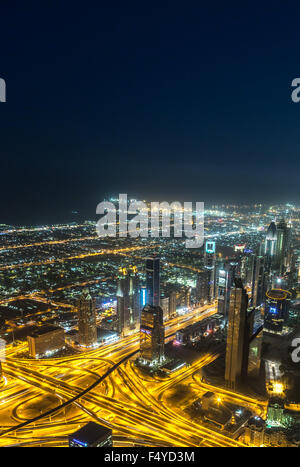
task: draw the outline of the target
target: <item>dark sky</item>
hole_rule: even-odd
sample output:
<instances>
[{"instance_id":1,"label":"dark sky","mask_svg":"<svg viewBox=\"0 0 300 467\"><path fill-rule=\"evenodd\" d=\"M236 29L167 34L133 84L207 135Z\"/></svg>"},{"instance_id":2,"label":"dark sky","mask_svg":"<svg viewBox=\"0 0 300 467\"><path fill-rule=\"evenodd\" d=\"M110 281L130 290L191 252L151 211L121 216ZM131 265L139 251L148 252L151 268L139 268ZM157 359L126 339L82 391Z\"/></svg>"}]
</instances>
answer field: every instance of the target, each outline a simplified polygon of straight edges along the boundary
<instances>
[{"instance_id":1,"label":"dark sky","mask_svg":"<svg viewBox=\"0 0 300 467\"><path fill-rule=\"evenodd\" d=\"M124 193L153 200L206 201L300 201L299 183L300 167L300 104L291 102L291 80L300 76L299 30L300 6L295 2L209 2L183 2L165 1L91 2L47 1L39 2L1 1L1 30L0 77L7 81L7 103L0 103L1 204L0 222L24 223L68 220L71 210L79 210L84 217L95 217L95 208L105 195Z\"/></svg>"}]
</instances>

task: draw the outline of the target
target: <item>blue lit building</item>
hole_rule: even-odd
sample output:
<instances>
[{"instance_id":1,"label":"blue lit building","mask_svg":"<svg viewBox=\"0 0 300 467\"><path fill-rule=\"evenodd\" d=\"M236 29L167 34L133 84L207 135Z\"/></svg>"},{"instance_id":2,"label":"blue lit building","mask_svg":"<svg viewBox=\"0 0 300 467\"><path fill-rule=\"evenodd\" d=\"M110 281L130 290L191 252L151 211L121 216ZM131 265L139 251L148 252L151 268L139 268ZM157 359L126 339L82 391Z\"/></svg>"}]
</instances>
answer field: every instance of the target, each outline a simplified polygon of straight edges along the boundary
<instances>
[{"instance_id":1,"label":"blue lit building","mask_svg":"<svg viewBox=\"0 0 300 467\"><path fill-rule=\"evenodd\" d=\"M157 257L151 257L146 259L146 277L147 299L147 304L155 307L160 305L160 259Z\"/></svg>"},{"instance_id":2,"label":"blue lit building","mask_svg":"<svg viewBox=\"0 0 300 467\"><path fill-rule=\"evenodd\" d=\"M284 324L285 324L288 318L289 304L291 296L290 292L282 289L270 289L266 294L265 314L264 325L264 330L269 332L278 334L282 333Z\"/></svg>"},{"instance_id":3,"label":"blue lit building","mask_svg":"<svg viewBox=\"0 0 300 467\"><path fill-rule=\"evenodd\" d=\"M69 436L69 447L113 447L112 434L112 430L104 426L98 424L94 422L89 422L74 433Z\"/></svg>"}]
</instances>

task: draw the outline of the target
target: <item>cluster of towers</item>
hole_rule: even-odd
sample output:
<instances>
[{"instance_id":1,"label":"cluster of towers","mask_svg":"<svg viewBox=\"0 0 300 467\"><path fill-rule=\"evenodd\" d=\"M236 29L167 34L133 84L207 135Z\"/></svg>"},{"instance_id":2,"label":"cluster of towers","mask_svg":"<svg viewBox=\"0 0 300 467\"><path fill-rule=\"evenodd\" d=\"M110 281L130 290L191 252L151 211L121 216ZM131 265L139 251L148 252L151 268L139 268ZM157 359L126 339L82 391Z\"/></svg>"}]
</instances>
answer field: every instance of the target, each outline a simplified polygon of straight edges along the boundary
<instances>
[{"instance_id":1,"label":"cluster of towers","mask_svg":"<svg viewBox=\"0 0 300 467\"><path fill-rule=\"evenodd\" d=\"M208 303L216 300L219 314L223 315L227 326L227 338L225 379L228 386L232 388L245 379L253 360L251 362L251 354L259 356L263 332L282 334L288 319L288 312L291 295L288 290L293 283L293 261L291 245L291 223L287 224L283 218L279 223L271 222L264 239L255 252L247 250L236 257L224 261L216 256L215 242L207 240L205 245L203 269L198 275L196 286L196 297L201 302ZM254 328L254 316L257 311L259 315L263 314L263 326ZM258 357L254 366L260 364Z\"/></svg>"},{"instance_id":2,"label":"cluster of towers","mask_svg":"<svg viewBox=\"0 0 300 467\"><path fill-rule=\"evenodd\" d=\"M157 257L151 257L146 259L146 286L140 286L138 272L136 267L120 268L119 273L117 291L117 332L124 337L140 330L140 341L141 359L146 363L150 364L161 363L164 357L164 311L160 304L161 301L167 303L168 313L173 309L176 311L176 294L171 292L170 296L160 298L160 259ZM91 296L88 289L84 289L77 303L78 319L78 340L80 345L84 347L91 348L97 344L97 334L95 300Z\"/></svg>"}]
</instances>

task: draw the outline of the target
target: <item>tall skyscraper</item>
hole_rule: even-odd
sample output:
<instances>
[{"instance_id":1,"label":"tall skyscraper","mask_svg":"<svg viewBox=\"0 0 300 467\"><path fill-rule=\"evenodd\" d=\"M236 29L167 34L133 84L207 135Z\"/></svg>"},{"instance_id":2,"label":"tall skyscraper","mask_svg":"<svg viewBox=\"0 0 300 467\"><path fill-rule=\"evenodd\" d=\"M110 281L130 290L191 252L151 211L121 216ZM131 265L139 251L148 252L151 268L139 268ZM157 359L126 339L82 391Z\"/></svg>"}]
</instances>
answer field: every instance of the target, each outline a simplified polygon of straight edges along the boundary
<instances>
[{"instance_id":1,"label":"tall skyscraper","mask_svg":"<svg viewBox=\"0 0 300 467\"><path fill-rule=\"evenodd\" d=\"M251 283L251 305L254 307L260 306L264 301L265 294L266 290L266 283L264 257L260 256L253 256L252 280Z\"/></svg>"},{"instance_id":2,"label":"tall skyscraper","mask_svg":"<svg viewBox=\"0 0 300 467\"><path fill-rule=\"evenodd\" d=\"M265 268L267 273L272 275L273 272L277 270L278 266L277 255L276 256L277 248L277 230L276 225L274 221L272 221L268 228L266 236L264 242L264 249L263 253L265 257Z\"/></svg>"},{"instance_id":3,"label":"tall skyscraper","mask_svg":"<svg viewBox=\"0 0 300 467\"><path fill-rule=\"evenodd\" d=\"M289 307L291 295L288 291L281 289L272 289L266 292L265 314L264 325L265 331L281 334L283 330L284 325L288 318Z\"/></svg>"},{"instance_id":4,"label":"tall skyscraper","mask_svg":"<svg viewBox=\"0 0 300 467\"><path fill-rule=\"evenodd\" d=\"M157 257L150 257L146 259L146 276L147 298L147 303L152 306L159 306L160 302L160 259Z\"/></svg>"},{"instance_id":5,"label":"tall skyscraper","mask_svg":"<svg viewBox=\"0 0 300 467\"><path fill-rule=\"evenodd\" d=\"M215 299L216 293L216 242L207 240L205 244L204 257L204 268L208 275L208 283L209 293L207 299L210 303Z\"/></svg>"},{"instance_id":6,"label":"tall skyscraper","mask_svg":"<svg viewBox=\"0 0 300 467\"><path fill-rule=\"evenodd\" d=\"M211 273L210 271L206 269L198 273L196 283L196 300L202 303L205 303L210 301L210 277Z\"/></svg>"},{"instance_id":7,"label":"tall skyscraper","mask_svg":"<svg viewBox=\"0 0 300 467\"><path fill-rule=\"evenodd\" d=\"M133 332L138 327L140 316L140 299L138 279L136 268L122 268L118 279L117 300L117 306L118 332L124 336L126 336Z\"/></svg>"},{"instance_id":8,"label":"tall skyscraper","mask_svg":"<svg viewBox=\"0 0 300 467\"><path fill-rule=\"evenodd\" d=\"M222 314L223 316L227 317L229 312L230 294L230 290L234 279L235 271L235 267L229 263L226 263L218 269L218 313Z\"/></svg>"},{"instance_id":9,"label":"tall skyscraper","mask_svg":"<svg viewBox=\"0 0 300 467\"><path fill-rule=\"evenodd\" d=\"M168 318L169 320L169 296L167 296L164 294L162 294L160 298L160 305L163 311L163 319L165 322Z\"/></svg>"},{"instance_id":10,"label":"tall skyscraper","mask_svg":"<svg viewBox=\"0 0 300 467\"><path fill-rule=\"evenodd\" d=\"M272 221L269 226L267 232L265 240L265 255L271 258L276 255L277 232L277 230L276 225L274 221Z\"/></svg>"},{"instance_id":11,"label":"tall skyscraper","mask_svg":"<svg viewBox=\"0 0 300 467\"><path fill-rule=\"evenodd\" d=\"M277 243L276 248L277 266L280 274L284 274L290 265L289 263L290 257L290 253L291 231L291 221L288 225L283 218L277 225Z\"/></svg>"},{"instance_id":12,"label":"tall skyscraper","mask_svg":"<svg viewBox=\"0 0 300 467\"><path fill-rule=\"evenodd\" d=\"M97 342L97 332L96 321L95 302L92 298L89 292L89 288L83 288L82 294L77 303L78 319L79 343L84 346L89 347L94 346Z\"/></svg>"},{"instance_id":13,"label":"tall skyscraper","mask_svg":"<svg viewBox=\"0 0 300 467\"><path fill-rule=\"evenodd\" d=\"M163 315L163 311L160 306L156 306L146 305L142 311L140 327L140 356L141 360L148 364L158 364L162 363L164 356L164 334Z\"/></svg>"},{"instance_id":14,"label":"tall skyscraper","mask_svg":"<svg viewBox=\"0 0 300 467\"><path fill-rule=\"evenodd\" d=\"M169 319L175 316L176 314L176 308L177 304L176 291L172 290L169 295Z\"/></svg>"},{"instance_id":15,"label":"tall skyscraper","mask_svg":"<svg viewBox=\"0 0 300 467\"><path fill-rule=\"evenodd\" d=\"M241 279L235 278L234 285L231 289L230 300L230 304L228 320L226 355L225 378L227 385L231 388L235 388L237 384L241 381L244 371L243 365L246 365L245 350L246 352L245 340L249 331L247 328L247 318L248 296L243 286Z\"/></svg>"}]
</instances>

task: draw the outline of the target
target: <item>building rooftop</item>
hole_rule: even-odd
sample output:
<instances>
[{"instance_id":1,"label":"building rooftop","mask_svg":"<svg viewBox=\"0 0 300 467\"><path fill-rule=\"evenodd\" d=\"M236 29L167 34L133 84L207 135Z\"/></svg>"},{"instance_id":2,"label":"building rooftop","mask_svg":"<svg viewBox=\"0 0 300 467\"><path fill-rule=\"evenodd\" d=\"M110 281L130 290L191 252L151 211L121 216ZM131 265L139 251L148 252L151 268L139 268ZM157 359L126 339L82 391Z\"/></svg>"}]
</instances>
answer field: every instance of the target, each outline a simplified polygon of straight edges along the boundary
<instances>
[{"instance_id":1,"label":"building rooftop","mask_svg":"<svg viewBox=\"0 0 300 467\"><path fill-rule=\"evenodd\" d=\"M70 438L88 445L92 445L99 440L106 437L111 434L111 429L101 425L94 422L89 422L74 433L69 435Z\"/></svg>"},{"instance_id":2,"label":"building rooftop","mask_svg":"<svg viewBox=\"0 0 300 467\"><path fill-rule=\"evenodd\" d=\"M266 292L266 297L270 299L277 300L283 300L287 298L291 295L290 292L282 289L272 289Z\"/></svg>"},{"instance_id":3,"label":"building rooftop","mask_svg":"<svg viewBox=\"0 0 300 467\"><path fill-rule=\"evenodd\" d=\"M64 329L57 326L48 325L44 326L40 327L42 328L37 329L30 334L28 335L31 337L36 337L52 332L60 330L60 331L64 331Z\"/></svg>"}]
</instances>

